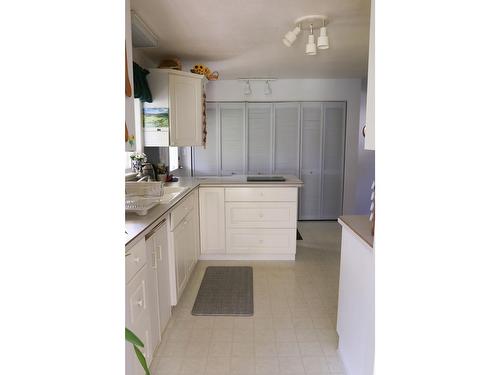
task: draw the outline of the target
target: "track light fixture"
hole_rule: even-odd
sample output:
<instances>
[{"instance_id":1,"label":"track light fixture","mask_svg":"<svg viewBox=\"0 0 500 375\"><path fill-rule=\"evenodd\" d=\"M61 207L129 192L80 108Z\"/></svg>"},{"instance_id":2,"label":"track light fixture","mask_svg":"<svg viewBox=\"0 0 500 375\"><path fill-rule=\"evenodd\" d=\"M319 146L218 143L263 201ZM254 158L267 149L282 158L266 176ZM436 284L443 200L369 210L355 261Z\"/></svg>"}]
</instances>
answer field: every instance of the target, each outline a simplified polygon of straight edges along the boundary
<instances>
[{"instance_id":1,"label":"track light fixture","mask_svg":"<svg viewBox=\"0 0 500 375\"><path fill-rule=\"evenodd\" d=\"M257 82L262 82L265 84L264 89L264 93L266 96L272 94L272 90L270 84L271 81L275 81L277 79L275 78L241 78L238 80L245 82L243 94L244 93L245 97L252 94L252 90L250 86L250 81Z\"/></svg>"},{"instance_id":2,"label":"track light fixture","mask_svg":"<svg viewBox=\"0 0 500 375\"><path fill-rule=\"evenodd\" d=\"M317 44L317 48L320 49L328 49L329 47L329 40L327 35L326 26L325 28L325 23L323 20L323 25L320 29L320 36L318 37Z\"/></svg>"},{"instance_id":3,"label":"track light fixture","mask_svg":"<svg viewBox=\"0 0 500 375\"><path fill-rule=\"evenodd\" d=\"M289 31L287 32L282 40L285 45L285 46L290 47L295 41L297 37L300 32L301 31L300 26L296 26L292 31Z\"/></svg>"},{"instance_id":4,"label":"track light fixture","mask_svg":"<svg viewBox=\"0 0 500 375\"><path fill-rule=\"evenodd\" d=\"M272 93L271 86L270 88L269 80L266 80L266 86L264 90L264 94L267 95L271 95Z\"/></svg>"},{"instance_id":5,"label":"track light fixture","mask_svg":"<svg viewBox=\"0 0 500 375\"><path fill-rule=\"evenodd\" d=\"M244 92L245 95L250 95L252 92L250 85L250 84L249 80L247 80L245 85Z\"/></svg>"},{"instance_id":6,"label":"track light fixture","mask_svg":"<svg viewBox=\"0 0 500 375\"><path fill-rule=\"evenodd\" d=\"M304 25L307 25L311 33L308 35L305 53L312 56L317 54L317 49L325 50L329 48L329 39L328 39L326 26L328 23L328 18L323 15L310 15L308 16L301 17L295 20L295 25L294 29L286 33L282 40L286 47L291 47L297 38L300 31L304 29ZM317 40L317 44L315 43L314 30L319 28L320 34Z\"/></svg>"},{"instance_id":7,"label":"track light fixture","mask_svg":"<svg viewBox=\"0 0 500 375\"><path fill-rule=\"evenodd\" d=\"M311 23L310 28L310 34L308 37L308 44L307 42L305 53L308 55L316 55L317 51L316 50L316 45L314 41L313 26Z\"/></svg>"}]
</instances>

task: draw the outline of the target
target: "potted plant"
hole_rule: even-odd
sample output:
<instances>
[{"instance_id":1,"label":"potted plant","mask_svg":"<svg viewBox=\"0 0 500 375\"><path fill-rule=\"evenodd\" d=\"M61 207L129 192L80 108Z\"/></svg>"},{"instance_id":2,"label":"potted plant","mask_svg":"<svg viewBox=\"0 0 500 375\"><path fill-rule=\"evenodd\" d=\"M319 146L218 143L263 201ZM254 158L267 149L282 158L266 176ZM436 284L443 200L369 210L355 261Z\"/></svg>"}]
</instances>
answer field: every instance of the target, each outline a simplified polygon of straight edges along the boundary
<instances>
[{"instance_id":1,"label":"potted plant","mask_svg":"<svg viewBox=\"0 0 500 375\"><path fill-rule=\"evenodd\" d=\"M139 173L141 172L142 164L147 161L147 157L146 154L142 153L135 152L130 155L130 156L132 164L132 169L133 167L134 172Z\"/></svg>"},{"instance_id":2,"label":"potted plant","mask_svg":"<svg viewBox=\"0 0 500 375\"><path fill-rule=\"evenodd\" d=\"M135 353L139 361L145 372L145 375L151 375L145 358L143 354L140 350L139 348L143 348L145 346L142 342L132 331L127 328L125 328L125 337L126 341L131 343L133 345Z\"/></svg>"}]
</instances>

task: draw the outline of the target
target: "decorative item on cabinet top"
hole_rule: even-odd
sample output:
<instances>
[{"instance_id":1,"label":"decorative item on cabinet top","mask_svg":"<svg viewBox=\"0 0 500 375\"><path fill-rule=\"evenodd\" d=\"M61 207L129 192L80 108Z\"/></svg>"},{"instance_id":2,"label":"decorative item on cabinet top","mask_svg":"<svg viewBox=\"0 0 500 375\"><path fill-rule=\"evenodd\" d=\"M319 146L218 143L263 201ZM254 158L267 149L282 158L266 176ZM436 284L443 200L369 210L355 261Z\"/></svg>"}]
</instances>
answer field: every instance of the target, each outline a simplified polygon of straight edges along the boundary
<instances>
[{"instance_id":1,"label":"decorative item on cabinet top","mask_svg":"<svg viewBox=\"0 0 500 375\"><path fill-rule=\"evenodd\" d=\"M192 73L203 75L209 80L211 81L216 80L219 78L219 74L217 71L211 72L211 70L207 67L201 64L196 64L191 70Z\"/></svg>"},{"instance_id":2,"label":"decorative item on cabinet top","mask_svg":"<svg viewBox=\"0 0 500 375\"><path fill-rule=\"evenodd\" d=\"M178 58L174 57L175 58L169 58L161 61L158 67L158 68L162 68L178 70L182 70L182 66L181 62Z\"/></svg>"}]
</instances>

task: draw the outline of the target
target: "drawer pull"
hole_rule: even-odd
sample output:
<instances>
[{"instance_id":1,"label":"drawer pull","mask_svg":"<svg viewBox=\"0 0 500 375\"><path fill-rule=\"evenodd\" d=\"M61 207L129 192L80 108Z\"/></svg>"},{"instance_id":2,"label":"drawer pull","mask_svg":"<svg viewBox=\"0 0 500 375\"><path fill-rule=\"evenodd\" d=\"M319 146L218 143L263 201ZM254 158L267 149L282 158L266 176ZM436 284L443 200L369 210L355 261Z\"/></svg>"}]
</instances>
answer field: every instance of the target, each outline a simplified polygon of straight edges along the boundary
<instances>
[{"instance_id":1,"label":"drawer pull","mask_svg":"<svg viewBox=\"0 0 500 375\"><path fill-rule=\"evenodd\" d=\"M259 213L259 218L263 218L264 215L261 213Z\"/></svg>"},{"instance_id":2,"label":"drawer pull","mask_svg":"<svg viewBox=\"0 0 500 375\"><path fill-rule=\"evenodd\" d=\"M134 260L135 263L139 263L141 260L141 258L137 257L135 257Z\"/></svg>"},{"instance_id":3,"label":"drawer pull","mask_svg":"<svg viewBox=\"0 0 500 375\"><path fill-rule=\"evenodd\" d=\"M136 303L138 306L143 307L143 303L144 305L142 298L140 301L139 299Z\"/></svg>"}]
</instances>

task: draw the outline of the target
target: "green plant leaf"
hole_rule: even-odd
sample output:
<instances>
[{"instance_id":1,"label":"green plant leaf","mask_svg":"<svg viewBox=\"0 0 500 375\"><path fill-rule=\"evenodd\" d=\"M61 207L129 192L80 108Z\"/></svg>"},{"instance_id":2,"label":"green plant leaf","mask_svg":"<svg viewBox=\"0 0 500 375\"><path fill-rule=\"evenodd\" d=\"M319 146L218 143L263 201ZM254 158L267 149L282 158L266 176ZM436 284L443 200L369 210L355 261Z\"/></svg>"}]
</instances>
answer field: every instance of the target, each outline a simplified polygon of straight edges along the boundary
<instances>
[{"instance_id":1,"label":"green plant leaf","mask_svg":"<svg viewBox=\"0 0 500 375\"><path fill-rule=\"evenodd\" d=\"M150 372L147 365L146 360L142 352L134 345L134 349L137 357L142 366L145 371L145 375L150 375Z\"/></svg>"},{"instance_id":2,"label":"green plant leaf","mask_svg":"<svg viewBox=\"0 0 500 375\"><path fill-rule=\"evenodd\" d=\"M130 330L127 328L125 328L125 340L131 343L135 346L137 346L143 348L144 346L144 345L140 339Z\"/></svg>"}]
</instances>

